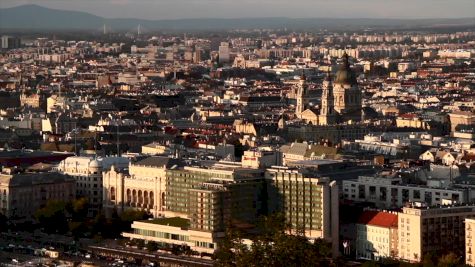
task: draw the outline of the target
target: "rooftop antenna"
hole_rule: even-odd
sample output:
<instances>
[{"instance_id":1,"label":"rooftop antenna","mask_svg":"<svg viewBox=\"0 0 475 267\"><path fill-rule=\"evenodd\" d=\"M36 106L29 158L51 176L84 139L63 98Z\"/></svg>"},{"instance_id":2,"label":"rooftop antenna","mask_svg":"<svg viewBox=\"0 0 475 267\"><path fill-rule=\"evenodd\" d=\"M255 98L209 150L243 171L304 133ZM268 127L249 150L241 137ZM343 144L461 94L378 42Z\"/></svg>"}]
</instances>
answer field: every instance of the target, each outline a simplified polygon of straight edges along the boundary
<instances>
[{"instance_id":1,"label":"rooftop antenna","mask_svg":"<svg viewBox=\"0 0 475 267\"><path fill-rule=\"evenodd\" d=\"M120 115L119 117L119 121L117 121L117 156L120 157L120 147L119 132L119 127Z\"/></svg>"}]
</instances>

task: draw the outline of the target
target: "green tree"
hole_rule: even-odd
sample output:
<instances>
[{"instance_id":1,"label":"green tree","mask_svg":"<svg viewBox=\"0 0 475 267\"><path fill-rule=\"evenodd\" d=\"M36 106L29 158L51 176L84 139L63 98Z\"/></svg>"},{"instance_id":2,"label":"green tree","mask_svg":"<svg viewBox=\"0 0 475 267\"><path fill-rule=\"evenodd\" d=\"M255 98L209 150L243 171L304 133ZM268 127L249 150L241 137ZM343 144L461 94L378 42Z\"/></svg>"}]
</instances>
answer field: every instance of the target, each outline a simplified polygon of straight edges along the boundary
<instances>
[{"instance_id":1,"label":"green tree","mask_svg":"<svg viewBox=\"0 0 475 267\"><path fill-rule=\"evenodd\" d=\"M439 259L437 266L440 267L453 267L460 266L461 264L460 258L455 254L451 252L451 253L444 255L441 257Z\"/></svg>"},{"instance_id":2,"label":"green tree","mask_svg":"<svg viewBox=\"0 0 475 267\"><path fill-rule=\"evenodd\" d=\"M68 230L68 225L67 218L65 213L66 207L66 203L62 201L50 200L46 205L46 206L37 210L34 215L40 224L45 230L46 232L55 233L55 232L64 233Z\"/></svg>"},{"instance_id":3,"label":"green tree","mask_svg":"<svg viewBox=\"0 0 475 267\"><path fill-rule=\"evenodd\" d=\"M322 240L314 242L309 240L302 234L290 235L286 233L289 228L281 214L274 214L267 217L263 217L260 221L257 227L259 234L253 236L252 243L249 248L243 242L243 235L238 231L229 231L215 254L216 266L274 266L278 267L283 266L332 266L333 264L330 259L330 249L328 244Z\"/></svg>"}]
</instances>

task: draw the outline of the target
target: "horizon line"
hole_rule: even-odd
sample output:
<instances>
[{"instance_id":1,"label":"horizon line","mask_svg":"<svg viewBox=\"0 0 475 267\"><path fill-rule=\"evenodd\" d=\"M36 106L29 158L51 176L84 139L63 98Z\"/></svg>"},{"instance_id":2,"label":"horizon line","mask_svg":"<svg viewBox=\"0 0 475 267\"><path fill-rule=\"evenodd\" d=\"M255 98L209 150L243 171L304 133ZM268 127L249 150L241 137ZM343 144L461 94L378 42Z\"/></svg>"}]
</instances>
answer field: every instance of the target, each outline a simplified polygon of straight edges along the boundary
<instances>
[{"instance_id":1,"label":"horizon line","mask_svg":"<svg viewBox=\"0 0 475 267\"><path fill-rule=\"evenodd\" d=\"M249 17L193 17L185 18L187 17L168 19L151 19L147 18L127 17L110 17L94 14L87 11L68 9L53 8L37 4L31 3L33 4L23 4L4 8L0 8L2 10L22 7L29 6L34 6L46 9L54 10L59 11L66 11L83 13L98 17L104 19L133 19L147 21L165 21L188 20L200 20L215 19L222 20L245 19L270 19L274 18L297 19L329 19L352 20L358 19L377 20L411 20L415 21L428 20L441 20L446 19L450 20L465 19L473 19L473 23L475 24L475 17L426 17L422 18L406 17L393 17L389 18L377 17L339 17L341 16L333 17L301 17L279 16Z\"/></svg>"}]
</instances>

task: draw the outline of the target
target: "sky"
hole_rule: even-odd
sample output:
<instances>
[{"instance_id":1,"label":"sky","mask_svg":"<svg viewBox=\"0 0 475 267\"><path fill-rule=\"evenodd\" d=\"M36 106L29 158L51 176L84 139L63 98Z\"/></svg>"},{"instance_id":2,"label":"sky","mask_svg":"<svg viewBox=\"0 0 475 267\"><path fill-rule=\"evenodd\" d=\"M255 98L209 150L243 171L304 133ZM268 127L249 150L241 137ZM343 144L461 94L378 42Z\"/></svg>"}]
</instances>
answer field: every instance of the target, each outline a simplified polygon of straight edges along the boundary
<instances>
[{"instance_id":1,"label":"sky","mask_svg":"<svg viewBox=\"0 0 475 267\"><path fill-rule=\"evenodd\" d=\"M258 17L281 17L304 18L332 17L337 18L460 18L475 17L475 0L0 0L0 8L4 8L27 4L36 4L52 8L82 11L109 18L173 19L188 18L235 18Z\"/></svg>"}]
</instances>

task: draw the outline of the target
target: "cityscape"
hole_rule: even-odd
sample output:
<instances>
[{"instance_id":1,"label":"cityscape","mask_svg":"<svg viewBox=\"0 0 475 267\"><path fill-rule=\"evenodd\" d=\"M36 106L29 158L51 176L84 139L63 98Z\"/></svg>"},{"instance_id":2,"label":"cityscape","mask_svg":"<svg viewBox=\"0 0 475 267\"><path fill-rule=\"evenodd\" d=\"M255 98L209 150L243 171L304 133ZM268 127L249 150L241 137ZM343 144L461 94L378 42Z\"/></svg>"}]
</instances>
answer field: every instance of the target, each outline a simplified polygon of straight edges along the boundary
<instances>
[{"instance_id":1,"label":"cityscape","mask_svg":"<svg viewBox=\"0 0 475 267\"><path fill-rule=\"evenodd\" d=\"M390 0L332 1L315 0L277 1L171 1L123 0L71 1L53 0L23 1L4 0L0 7L0 266L287 266L438 267L475 266L475 2L462 0L446 1L418 0L411 2Z\"/></svg>"}]
</instances>

